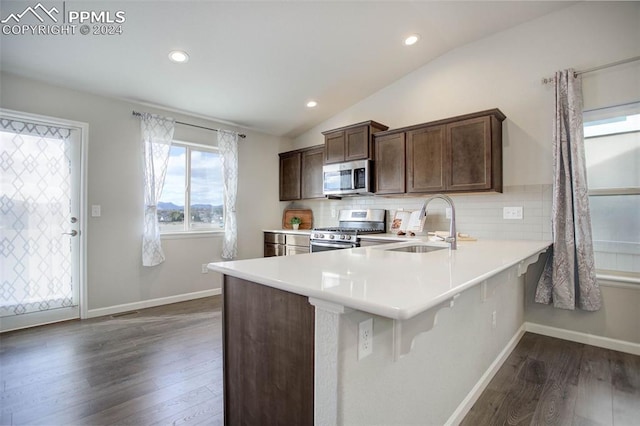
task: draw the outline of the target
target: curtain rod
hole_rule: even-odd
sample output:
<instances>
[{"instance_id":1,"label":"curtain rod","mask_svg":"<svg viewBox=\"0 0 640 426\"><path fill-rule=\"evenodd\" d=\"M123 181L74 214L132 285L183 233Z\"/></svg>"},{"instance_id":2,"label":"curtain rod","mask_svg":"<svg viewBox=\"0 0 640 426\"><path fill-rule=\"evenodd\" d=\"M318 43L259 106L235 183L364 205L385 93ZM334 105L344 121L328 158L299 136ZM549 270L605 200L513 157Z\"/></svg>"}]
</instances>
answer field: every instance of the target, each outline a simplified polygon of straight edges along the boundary
<instances>
[{"instance_id":1,"label":"curtain rod","mask_svg":"<svg viewBox=\"0 0 640 426\"><path fill-rule=\"evenodd\" d=\"M595 67L580 71L575 71L574 74L575 76L596 71L603 69L637 61L640 61L640 56L634 57L610 63ZM542 84L547 84L551 83L555 80L555 76L549 77L542 78Z\"/></svg>"},{"instance_id":2,"label":"curtain rod","mask_svg":"<svg viewBox=\"0 0 640 426\"><path fill-rule=\"evenodd\" d=\"M212 128L207 127L193 124L179 121L176 120L175 123L192 127L199 128L212 131L218 132L220 129ZM143 114L134 110L134 112L133 110L131 115L139 117ZM244 134L238 133L239 137L244 139L247 136Z\"/></svg>"}]
</instances>

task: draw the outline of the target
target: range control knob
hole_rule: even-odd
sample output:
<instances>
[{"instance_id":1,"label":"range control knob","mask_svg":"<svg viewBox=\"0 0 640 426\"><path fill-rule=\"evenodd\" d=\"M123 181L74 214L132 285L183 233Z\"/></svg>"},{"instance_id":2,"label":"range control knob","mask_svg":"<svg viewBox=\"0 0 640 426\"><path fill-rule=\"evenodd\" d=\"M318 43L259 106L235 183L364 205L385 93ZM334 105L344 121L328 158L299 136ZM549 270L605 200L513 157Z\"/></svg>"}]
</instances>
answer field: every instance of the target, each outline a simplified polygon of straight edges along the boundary
<instances>
[{"instance_id":1,"label":"range control knob","mask_svg":"<svg viewBox=\"0 0 640 426\"><path fill-rule=\"evenodd\" d=\"M332 233L330 236L329 234L329 239L334 239L334 235Z\"/></svg>"},{"instance_id":2,"label":"range control knob","mask_svg":"<svg viewBox=\"0 0 640 426\"><path fill-rule=\"evenodd\" d=\"M351 240L352 236L351 238L351 235L347 235L346 238L347 240Z\"/></svg>"}]
</instances>

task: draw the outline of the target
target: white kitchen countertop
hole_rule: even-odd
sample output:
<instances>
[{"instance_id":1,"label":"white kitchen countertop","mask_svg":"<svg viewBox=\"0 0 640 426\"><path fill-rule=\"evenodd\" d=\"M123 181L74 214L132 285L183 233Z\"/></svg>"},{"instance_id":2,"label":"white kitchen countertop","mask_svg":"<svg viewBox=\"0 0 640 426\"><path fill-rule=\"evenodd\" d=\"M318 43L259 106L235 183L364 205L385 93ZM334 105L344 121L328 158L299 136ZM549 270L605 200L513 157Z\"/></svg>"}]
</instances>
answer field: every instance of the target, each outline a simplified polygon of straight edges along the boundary
<instances>
[{"instance_id":1,"label":"white kitchen countertop","mask_svg":"<svg viewBox=\"0 0 640 426\"><path fill-rule=\"evenodd\" d=\"M420 243L426 237L409 237L410 241L367 247L285 256L210 263L208 269L290 292L323 300L385 317L402 320L408 319L453 297L457 294L531 257L546 251L552 242L520 240L458 242L458 250L440 250L427 253L394 252L387 249ZM434 245L445 243L428 243Z\"/></svg>"}]
</instances>

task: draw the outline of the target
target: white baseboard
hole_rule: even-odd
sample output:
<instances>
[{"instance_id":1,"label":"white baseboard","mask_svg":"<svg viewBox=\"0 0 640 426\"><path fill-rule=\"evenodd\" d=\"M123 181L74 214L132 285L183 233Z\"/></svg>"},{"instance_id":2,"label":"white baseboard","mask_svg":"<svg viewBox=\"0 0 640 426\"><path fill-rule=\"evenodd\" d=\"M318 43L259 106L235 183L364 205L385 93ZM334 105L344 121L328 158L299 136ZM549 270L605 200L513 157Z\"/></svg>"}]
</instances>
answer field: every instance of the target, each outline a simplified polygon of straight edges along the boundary
<instances>
[{"instance_id":1,"label":"white baseboard","mask_svg":"<svg viewBox=\"0 0 640 426\"><path fill-rule=\"evenodd\" d=\"M637 355L640 355L640 344L594 335L527 322L525 322L516 333L461 403L459 405L447 421L446 425L459 425L486 388L491 380L514 349L525 332L529 332L562 339L575 342Z\"/></svg>"},{"instance_id":2,"label":"white baseboard","mask_svg":"<svg viewBox=\"0 0 640 426\"><path fill-rule=\"evenodd\" d=\"M88 310L85 319L127 312L134 310L147 308L202 298L221 294L221 288L208 290L172 296L141 301L102 308Z\"/></svg>"},{"instance_id":3,"label":"white baseboard","mask_svg":"<svg viewBox=\"0 0 640 426\"><path fill-rule=\"evenodd\" d=\"M479 380L459 405L447 421L446 425L459 425L465 417L503 364L514 349L525 332L525 325L523 324L516 332L504 348L492 363Z\"/></svg>"},{"instance_id":4,"label":"white baseboard","mask_svg":"<svg viewBox=\"0 0 640 426\"><path fill-rule=\"evenodd\" d=\"M528 322L524 322L525 331L575 342L627 353L635 355L640 355L640 344L636 343L599 336L570 330L552 327Z\"/></svg>"}]
</instances>

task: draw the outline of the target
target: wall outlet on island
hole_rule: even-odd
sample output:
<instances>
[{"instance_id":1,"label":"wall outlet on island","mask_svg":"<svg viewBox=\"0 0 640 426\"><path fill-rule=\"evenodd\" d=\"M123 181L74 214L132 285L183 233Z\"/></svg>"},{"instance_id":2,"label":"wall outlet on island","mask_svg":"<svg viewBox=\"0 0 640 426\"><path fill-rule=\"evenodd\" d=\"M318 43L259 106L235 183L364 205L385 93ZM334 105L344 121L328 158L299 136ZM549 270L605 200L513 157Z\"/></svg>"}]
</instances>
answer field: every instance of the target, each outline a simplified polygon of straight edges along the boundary
<instances>
[{"instance_id":1,"label":"wall outlet on island","mask_svg":"<svg viewBox=\"0 0 640 426\"><path fill-rule=\"evenodd\" d=\"M373 335L373 317L363 321L358 324L358 359L360 360L368 356L372 353Z\"/></svg>"},{"instance_id":2,"label":"wall outlet on island","mask_svg":"<svg viewBox=\"0 0 640 426\"><path fill-rule=\"evenodd\" d=\"M202 264L201 268L202 268L201 270L202 274L207 274L208 272L207 264L205 263L206 264Z\"/></svg>"}]
</instances>

